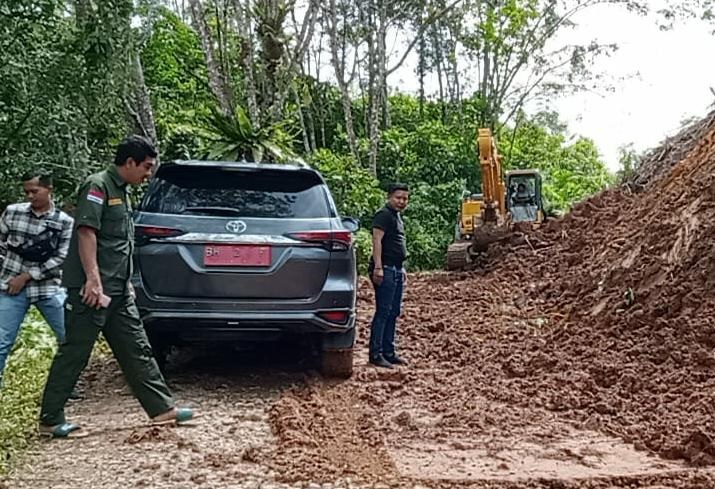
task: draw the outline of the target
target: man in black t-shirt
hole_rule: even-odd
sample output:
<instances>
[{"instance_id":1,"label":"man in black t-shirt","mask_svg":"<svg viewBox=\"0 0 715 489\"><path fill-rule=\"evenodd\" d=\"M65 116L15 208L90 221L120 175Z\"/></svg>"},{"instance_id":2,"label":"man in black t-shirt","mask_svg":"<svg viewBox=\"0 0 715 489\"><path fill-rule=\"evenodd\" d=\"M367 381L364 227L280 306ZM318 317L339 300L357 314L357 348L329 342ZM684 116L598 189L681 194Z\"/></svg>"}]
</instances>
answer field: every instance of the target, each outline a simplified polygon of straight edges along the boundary
<instances>
[{"instance_id":1,"label":"man in black t-shirt","mask_svg":"<svg viewBox=\"0 0 715 489\"><path fill-rule=\"evenodd\" d=\"M369 362L374 365L390 369L395 365L407 365L395 352L395 343L396 321L400 314L402 297L406 276L403 266L407 256L404 226L400 213L406 209L409 198L409 190L405 184L391 184L388 189L388 200L386 205L376 213L372 225L372 238L373 252L370 262L369 271L375 290L375 313L371 326Z\"/></svg>"}]
</instances>

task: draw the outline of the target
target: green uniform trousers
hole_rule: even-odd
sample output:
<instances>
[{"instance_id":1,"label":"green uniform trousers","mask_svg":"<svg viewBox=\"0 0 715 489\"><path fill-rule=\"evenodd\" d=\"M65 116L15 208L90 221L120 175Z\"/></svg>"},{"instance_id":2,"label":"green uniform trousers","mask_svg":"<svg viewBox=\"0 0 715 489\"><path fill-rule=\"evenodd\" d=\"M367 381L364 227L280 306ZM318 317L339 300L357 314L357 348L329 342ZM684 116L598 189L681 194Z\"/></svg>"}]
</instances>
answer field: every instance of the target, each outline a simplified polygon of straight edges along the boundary
<instances>
[{"instance_id":1,"label":"green uniform trousers","mask_svg":"<svg viewBox=\"0 0 715 489\"><path fill-rule=\"evenodd\" d=\"M39 421L44 425L65 424L64 407L82 371L86 367L99 332L103 333L117 360L132 391L148 415L152 417L168 411L174 407L174 400L159 369L154 357L133 298L128 294L114 295L108 308L94 309L83 304L78 289L69 289L65 310L66 340L60 345L52 364L43 396Z\"/></svg>"}]
</instances>

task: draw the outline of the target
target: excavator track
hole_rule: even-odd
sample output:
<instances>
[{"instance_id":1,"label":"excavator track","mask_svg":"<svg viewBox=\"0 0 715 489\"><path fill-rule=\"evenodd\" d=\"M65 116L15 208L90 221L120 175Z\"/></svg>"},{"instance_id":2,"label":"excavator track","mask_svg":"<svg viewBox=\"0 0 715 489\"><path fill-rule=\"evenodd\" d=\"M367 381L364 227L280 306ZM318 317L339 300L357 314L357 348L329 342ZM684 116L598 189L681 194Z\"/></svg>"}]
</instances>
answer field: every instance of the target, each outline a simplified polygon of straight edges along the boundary
<instances>
[{"instance_id":1,"label":"excavator track","mask_svg":"<svg viewBox=\"0 0 715 489\"><path fill-rule=\"evenodd\" d=\"M470 241L461 241L459 242L455 242L449 245L447 252L447 261L446 266L447 270L460 270L468 266L472 261L471 247L474 244Z\"/></svg>"},{"instance_id":2,"label":"excavator track","mask_svg":"<svg viewBox=\"0 0 715 489\"><path fill-rule=\"evenodd\" d=\"M490 246L495 243L504 241L509 239L511 235L510 230L508 226L482 226L477 231L473 237L469 240L457 241L448 246L446 257L447 258L446 269L450 271L456 271L469 268L474 262L478 254L487 252Z\"/></svg>"}]
</instances>

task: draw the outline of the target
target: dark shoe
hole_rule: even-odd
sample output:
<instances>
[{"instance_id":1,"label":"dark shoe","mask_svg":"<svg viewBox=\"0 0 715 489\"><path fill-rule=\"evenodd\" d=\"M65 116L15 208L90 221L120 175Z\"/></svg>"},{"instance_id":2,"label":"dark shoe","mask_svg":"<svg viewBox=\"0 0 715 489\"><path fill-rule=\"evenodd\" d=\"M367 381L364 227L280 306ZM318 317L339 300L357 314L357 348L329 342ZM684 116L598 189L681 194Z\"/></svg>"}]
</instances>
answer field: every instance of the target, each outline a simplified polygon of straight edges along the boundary
<instances>
[{"instance_id":1,"label":"dark shoe","mask_svg":"<svg viewBox=\"0 0 715 489\"><path fill-rule=\"evenodd\" d=\"M408 362L397 355L394 355L390 356L384 356L384 359L388 361L390 363L394 365L398 365L407 366Z\"/></svg>"},{"instance_id":2,"label":"dark shoe","mask_svg":"<svg viewBox=\"0 0 715 489\"><path fill-rule=\"evenodd\" d=\"M385 368L392 369L394 368L393 364L386 360L382 355L378 355L378 356L370 358L369 363L375 366Z\"/></svg>"},{"instance_id":3,"label":"dark shoe","mask_svg":"<svg viewBox=\"0 0 715 489\"><path fill-rule=\"evenodd\" d=\"M82 399L82 397L80 393L75 389L73 389L69 396L69 399L72 400L77 400Z\"/></svg>"}]
</instances>

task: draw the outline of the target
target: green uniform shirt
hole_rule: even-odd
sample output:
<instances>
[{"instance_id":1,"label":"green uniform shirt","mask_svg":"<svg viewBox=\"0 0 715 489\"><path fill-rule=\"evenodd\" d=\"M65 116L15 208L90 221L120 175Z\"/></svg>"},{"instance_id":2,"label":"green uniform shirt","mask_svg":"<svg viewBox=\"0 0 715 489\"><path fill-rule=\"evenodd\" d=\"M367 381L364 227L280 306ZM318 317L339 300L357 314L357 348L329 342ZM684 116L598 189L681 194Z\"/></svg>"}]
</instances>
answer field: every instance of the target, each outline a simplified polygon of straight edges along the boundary
<instances>
[{"instance_id":1,"label":"green uniform shirt","mask_svg":"<svg viewBox=\"0 0 715 489\"><path fill-rule=\"evenodd\" d=\"M75 215L75 222L68 255L64 263L63 272L63 285L68 288L80 288L86 283L86 276L80 260L78 248L78 227L83 225L97 230L97 260L104 293L108 295L120 295L126 293L128 281L132 272L132 262L134 225L131 216L131 209L126 190L127 186L118 173L115 165L106 170L89 176L80 188Z\"/></svg>"}]
</instances>

